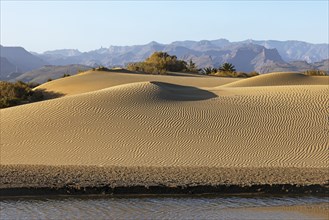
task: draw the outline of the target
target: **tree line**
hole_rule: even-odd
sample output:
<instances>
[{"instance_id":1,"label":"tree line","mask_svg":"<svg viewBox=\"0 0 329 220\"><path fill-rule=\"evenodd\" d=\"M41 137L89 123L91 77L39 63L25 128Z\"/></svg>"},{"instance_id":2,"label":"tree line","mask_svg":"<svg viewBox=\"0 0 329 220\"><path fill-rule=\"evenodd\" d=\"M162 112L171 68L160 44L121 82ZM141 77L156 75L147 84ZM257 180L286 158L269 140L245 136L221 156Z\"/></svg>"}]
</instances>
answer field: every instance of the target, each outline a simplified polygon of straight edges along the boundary
<instances>
[{"instance_id":1,"label":"tree line","mask_svg":"<svg viewBox=\"0 0 329 220\"><path fill-rule=\"evenodd\" d=\"M256 72L248 73L237 72L233 64L229 63L224 63L217 69L213 67L207 67L202 69L198 68L196 64L191 59L187 62L183 60L179 60L176 56L172 56L165 52L155 52L144 61L141 62L129 63L126 68L131 71L135 71L140 72L152 74L166 74L169 72L184 72L197 73L207 75L221 76L236 77L248 77L258 75Z\"/></svg>"},{"instance_id":2,"label":"tree line","mask_svg":"<svg viewBox=\"0 0 329 220\"><path fill-rule=\"evenodd\" d=\"M144 61L142 62L131 63L127 65L127 70L154 74L165 74L169 71L170 72L178 72L197 71L193 69L194 62L190 62L188 65L185 61L177 59L177 57L176 56L172 56L165 52L154 52L153 54Z\"/></svg>"}]
</instances>

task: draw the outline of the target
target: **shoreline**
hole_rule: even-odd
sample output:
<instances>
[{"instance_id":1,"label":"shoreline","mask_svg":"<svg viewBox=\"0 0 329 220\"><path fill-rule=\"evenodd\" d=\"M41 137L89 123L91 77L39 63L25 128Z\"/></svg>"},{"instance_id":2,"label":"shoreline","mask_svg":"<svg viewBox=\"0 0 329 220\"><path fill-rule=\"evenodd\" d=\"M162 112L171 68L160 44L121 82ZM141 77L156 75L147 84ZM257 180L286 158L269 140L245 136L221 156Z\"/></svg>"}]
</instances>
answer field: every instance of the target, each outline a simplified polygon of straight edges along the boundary
<instances>
[{"instance_id":1,"label":"shoreline","mask_svg":"<svg viewBox=\"0 0 329 220\"><path fill-rule=\"evenodd\" d=\"M321 185L302 186L285 184L270 185L266 184L264 185L254 185L250 186L228 185L204 186L179 186L175 187L157 186L138 186L116 187L112 188L107 186L103 187L90 187L76 188L68 187L54 188L48 187L30 188L26 187L16 188L0 188L0 198L12 197L51 196L81 196L85 195L98 196L96 195L105 196L120 196L129 195L133 196L138 195L144 196L165 195L301 195L324 196L329 193L329 187Z\"/></svg>"},{"instance_id":2,"label":"shoreline","mask_svg":"<svg viewBox=\"0 0 329 220\"><path fill-rule=\"evenodd\" d=\"M110 166L106 167L90 166L54 166L32 165L0 165L0 197L25 196L52 195L109 195L113 196L120 195L187 195L210 194L220 195L231 194L258 194L265 195L269 194L288 195L316 195L320 196L329 194L329 170L325 168L235 168L213 167L122 167Z\"/></svg>"},{"instance_id":3,"label":"shoreline","mask_svg":"<svg viewBox=\"0 0 329 220\"><path fill-rule=\"evenodd\" d=\"M329 203L316 203L318 204L307 205L309 204L295 205L280 206L260 207L246 208L243 210L248 210L257 212L261 211L270 212L283 212L300 213L305 215L310 219L321 219L325 220L328 219L329 213Z\"/></svg>"}]
</instances>

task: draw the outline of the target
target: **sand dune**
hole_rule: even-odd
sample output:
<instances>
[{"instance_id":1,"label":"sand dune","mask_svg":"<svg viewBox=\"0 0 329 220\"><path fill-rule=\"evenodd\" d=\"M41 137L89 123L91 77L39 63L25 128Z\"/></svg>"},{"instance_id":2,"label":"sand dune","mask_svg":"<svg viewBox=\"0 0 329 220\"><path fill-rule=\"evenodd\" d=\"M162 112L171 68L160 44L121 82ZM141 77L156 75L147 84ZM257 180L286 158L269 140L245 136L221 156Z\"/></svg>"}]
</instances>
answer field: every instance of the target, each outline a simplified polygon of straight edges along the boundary
<instances>
[{"instance_id":1,"label":"sand dune","mask_svg":"<svg viewBox=\"0 0 329 220\"><path fill-rule=\"evenodd\" d=\"M157 75L131 73L113 72L89 71L73 76L52 81L41 85L36 89L43 89L47 91L53 92L65 95L71 95L94 91L114 86L137 82L153 81L157 81L171 83L188 86L207 87L212 87L217 86L236 81L241 79L233 78L224 78L193 75L189 77L179 76Z\"/></svg>"},{"instance_id":2,"label":"sand dune","mask_svg":"<svg viewBox=\"0 0 329 220\"><path fill-rule=\"evenodd\" d=\"M217 86L223 84L222 79L197 77L150 76L119 73L109 76L105 73L91 73L75 76L45 84L44 88L60 91L71 95L65 97L1 110L1 164L54 165L151 166L196 166L219 167L277 167L324 168L328 167L328 101L329 85L323 85L323 81L307 76L298 81L299 75L289 74L283 75L297 80L297 83L280 81L280 74L272 74L239 81L228 86ZM173 85L174 81L182 85Z\"/></svg>"},{"instance_id":3,"label":"sand dune","mask_svg":"<svg viewBox=\"0 0 329 220\"><path fill-rule=\"evenodd\" d=\"M271 86L294 85L329 85L329 77L327 76L308 76L301 73L291 72L276 72L278 73L265 74L239 81L227 84L226 86L235 87L244 87L265 86Z\"/></svg>"}]
</instances>

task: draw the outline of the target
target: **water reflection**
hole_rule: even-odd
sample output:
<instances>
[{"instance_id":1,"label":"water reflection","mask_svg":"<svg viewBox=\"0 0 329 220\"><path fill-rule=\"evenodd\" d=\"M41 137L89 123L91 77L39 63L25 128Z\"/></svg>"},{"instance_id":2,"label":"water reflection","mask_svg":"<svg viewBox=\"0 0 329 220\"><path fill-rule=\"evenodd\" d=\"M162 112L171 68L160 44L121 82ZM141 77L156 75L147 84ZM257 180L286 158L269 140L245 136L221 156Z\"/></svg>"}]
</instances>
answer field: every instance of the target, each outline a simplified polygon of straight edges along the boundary
<instances>
[{"instance_id":1,"label":"water reflection","mask_svg":"<svg viewBox=\"0 0 329 220\"><path fill-rule=\"evenodd\" d=\"M319 203L328 202L328 198L314 197L242 197L238 196L218 197L211 196L177 197L169 197L78 197L65 197L13 199L4 199L0 200L0 204L1 210L0 215L0 219L309 219L309 217L297 212L261 211L252 211L243 208L256 207L268 207L298 205L312 205Z\"/></svg>"}]
</instances>

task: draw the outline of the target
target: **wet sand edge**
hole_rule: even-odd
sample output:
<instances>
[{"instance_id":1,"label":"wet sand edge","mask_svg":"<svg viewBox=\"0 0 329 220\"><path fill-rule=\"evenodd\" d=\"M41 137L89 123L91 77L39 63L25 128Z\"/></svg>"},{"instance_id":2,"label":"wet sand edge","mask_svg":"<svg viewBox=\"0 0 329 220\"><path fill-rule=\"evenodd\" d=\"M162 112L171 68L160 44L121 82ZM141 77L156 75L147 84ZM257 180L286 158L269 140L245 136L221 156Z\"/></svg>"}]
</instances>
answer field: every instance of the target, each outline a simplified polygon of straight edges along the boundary
<instances>
[{"instance_id":1,"label":"wet sand edge","mask_svg":"<svg viewBox=\"0 0 329 220\"><path fill-rule=\"evenodd\" d=\"M268 211L273 212L271 211L289 212L293 212L300 213L306 215L311 218L320 219L328 219L329 213L329 203L317 203L319 204L303 205L298 205L282 206L262 207L249 208L245 208L242 210L255 211Z\"/></svg>"}]
</instances>

